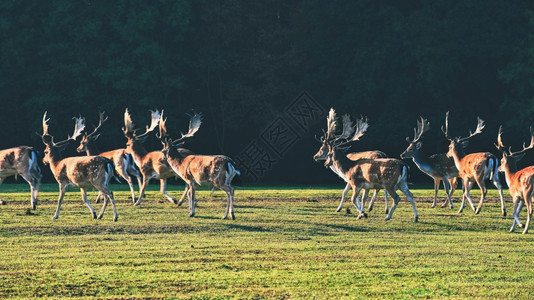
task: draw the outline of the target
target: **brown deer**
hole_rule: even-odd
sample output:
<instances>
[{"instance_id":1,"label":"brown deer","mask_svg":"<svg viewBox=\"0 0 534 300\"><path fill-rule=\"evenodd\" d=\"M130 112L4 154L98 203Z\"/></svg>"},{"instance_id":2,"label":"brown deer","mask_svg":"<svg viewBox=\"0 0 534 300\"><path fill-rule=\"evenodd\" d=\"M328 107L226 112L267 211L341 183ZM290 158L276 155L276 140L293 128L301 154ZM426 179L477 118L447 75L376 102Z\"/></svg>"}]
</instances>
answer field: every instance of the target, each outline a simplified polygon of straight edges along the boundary
<instances>
[{"instance_id":1,"label":"brown deer","mask_svg":"<svg viewBox=\"0 0 534 300\"><path fill-rule=\"evenodd\" d=\"M38 192L41 180L41 170L38 164L38 152L31 147L25 146L21 146L12 148L0 150L0 185L7 177L20 175L30 186L31 192L31 205L32 209L36 209ZM0 205L6 204L0 197Z\"/></svg>"},{"instance_id":2,"label":"brown deer","mask_svg":"<svg viewBox=\"0 0 534 300\"><path fill-rule=\"evenodd\" d=\"M45 165L49 164L54 177L59 185L59 195L57 208L53 220L58 218L63 199L68 187L73 186L80 188L82 199L88 207L93 217L98 219L102 218L108 202L111 201L113 208L114 215L113 220L117 222L118 216L112 191L108 187L109 181L113 175L113 165L112 161L104 157L98 156L84 156L64 158L61 157L61 152L67 145L70 140L74 140L80 135L84 128L83 119L75 117L76 123L74 134L63 141L55 143L53 136L49 134L48 127L48 120L45 112L42 123L43 129L42 139L45 146L43 162ZM104 203L98 216L88 201L85 189L95 187L98 191L104 195Z\"/></svg>"},{"instance_id":3,"label":"brown deer","mask_svg":"<svg viewBox=\"0 0 534 300\"><path fill-rule=\"evenodd\" d=\"M159 111L151 111L151 122L150 126L146 126L146 131L142 134L136 134L136 131L127 108L124 114L124 121L125 125L123 129L124 134L127 139L126 148L126 152L132 155L135 163L138 167L143 177L140 193L138 198L134 205L139 205L141 202L148 184L151 179L160 179L160 192L164 194L169 201L176 204L177 200L170 196L166 191L166 183L168 178L173 177L177 175L173 170L165 159L163 153L160 151L156 151L148 152L142 144L146 139L149 133L153 131L158 126L161 116Z\"/></svg>"},{"instance_id":4,"label":"brown deer","mask_svg":"<svg viewBox=\"0 0 534 300\"><path fill-rule=\"evenodd\" d=\"M344 130L339 136L334 133L336 125L335 111L331 108L327 121L328 127L325 136L325 141L329 148L329 150L325 164L326 167L335 166L343 176L346 182L350 184L353 190L352 199L353 204L360 190L365 189L362 198L362 203L359 218L364 215L364 204L368 189L384 189L395 200L385 220L391 219L400 199L395 190L399 189L405 194L411 203L414 214L414 222L418 222L418 215L413 198L413 196L408 187L407 180L409 170L408 166L398 159L385 158L381 159L360 159L356 161L352 161L344 154L340 148L349 143L358 140L368 128L368 123L362 118L358 119L355 125L352 127L352 121L343 126Z\"/></svg>"},{"instance_id":5,"label":"brown deer","mask_svg":"<svg viewBox=\"0 0 534 300\"><path fill-rule=\"evenodd\" d=\"M501 164L499 168L499 172L504 172L506 181L508 185L510 194L513 200L513 214L514 220L509 232L514 232L516 224L521 228L523 226L519 220L519 214L524 202L527 207L527 221L524 227L523 234L526 234L532 217L532 198L534 195L534 166L529 166L518 171L516 164L519 160L523 158L526 150L534 148L534 133L532 129L530 129L531 135L530 145L526 148L524 144L522 150L513 153L510 148L508 152L507 152L502 142L502 125L499 129L498 140L496 147L502 154Z\"/></svg>"},{"instance_id":6,"label":"brown deer","mask_svg":"<svg viewBox=\"0 0 534 300\"><path fill-rule=\"evenodd\" d=\"M450 142L447 156L453 158L456 166L459 171L459 176L462 180L464 193L461 206L458 213L461 213L465 206L465 197L468 201L476 215L480 213L481 207L487 193L485 182L486 179L490 179L497 188L499 193L501 204L502 215L506 217L506 208L504 204L503 194L498 172L499 163L496 157L492 154L488 152L484 152L464 154L462 149L466 146L469 139L476 135L481 133L485 125L483 120L478 117L476 132L470 132L469 136L463 138L459 137L451 138L448 133L448 118L449 112L446 113L445 129L441 128L446 137ZM470 190L476 181L482 193L478 206L476 210L470 195Z\"/></svg>"},{"instance_id":7,"label":"brown deer","mask_svg":"<svg viewBox=\"0 0 534 300\"><path fill-rule=\"evenodd\" d=\"M387 157L385 153L381 151L376 150L372 151L356 152L345 154L349 159L355 161L359 159L366 158L368 159L385 158ZM325 142L326 136L324 136L317 140L322 144L318 151L313 157L315 161L325 161L328 153L328 146ZM346 195L352 186L348 182L343 191L340 203L335 211L337 212L341 211ZM378 188L374 192L369 204L369 211L371 211L379 190ZM388 204L387 193L388 192L384 191L385 195L385 213L388 214ZM342 174L340 174L333 164L330 168L334 173L343 178ZM356 197L356 203L351 203L359 210L358 204L360 200ZM343 124L346 125L345 121ZM345 119L347 116L344 116Z\"/></svg>"},{"instance_id":8,"label":"brown deer","mask_svg":"<svg viewBox=\"0 0 534 300\"><path fill-rule=\"evenodd\" d=\"M89 156L97 155L100 156L105 157L113 161L116 173L120 175L128 184L130 189L133 203L136 203L135 190L132 177L136 177L140 188L141 186L141 176L134 163L131 155L126 152L126 149L117 149L100 153L97 149L94 143L101 134L97 132L103 123L107 121L108 117L105 117L104 113L99 113L99 122L98 124L91 133L84 133L77 149L79 153L85 152ZM97 204L102 195L99 193L97 197Z\"/></svg>"},{"instance_id":9,"label":"brown deer","mask_svg":"<svg viewBox=\"0 0 534 300\"><path fill-rule=\"evenodd\" d=\"M166 119L161 120L159 126L159 133L158 137L164 146L162 152L172 168L186 183L186 187L189 203L189 217L195 216L196 197L195 193L197 186L206 186L221 189L227 194L227 203L226 210L222 218L226 219L230 213L231 219L235 219L233 204L234 198L234 189L231 184L234 177L241 173L235 168L235 164L231 158L221 155L189 155L184 157L178 150L177 146L187 138L192 137L198 130L201 124L201 114L195 114L191 117L188 132L179 138L174 140L167 135L166 123Z\"/></svg>"},{"instance_id":10,"label":"brown deer","mask_svg":"<svg viewBox=\"0 0 534 300\"><path fill-rule=\"evenodd\" d=\"M441 207L445 207L448 203L451 210L453 207L453 203L451 198L457 186L457 178L459 174L453 159L444 154L435 154L428 156L423 152L421 138L423 134L429 130L430 124L427 120L421 117L417 122L417 126L414 130L414 138L410 140L410 138L406 136L406 140L409 144L405 151L399 156L403 159L411 158L418 168L424 173L434 179L434 199L431 207L434 208L436 206L440 182L443 181L444 188L447 196Z\"/></svg>"}]
</instances>

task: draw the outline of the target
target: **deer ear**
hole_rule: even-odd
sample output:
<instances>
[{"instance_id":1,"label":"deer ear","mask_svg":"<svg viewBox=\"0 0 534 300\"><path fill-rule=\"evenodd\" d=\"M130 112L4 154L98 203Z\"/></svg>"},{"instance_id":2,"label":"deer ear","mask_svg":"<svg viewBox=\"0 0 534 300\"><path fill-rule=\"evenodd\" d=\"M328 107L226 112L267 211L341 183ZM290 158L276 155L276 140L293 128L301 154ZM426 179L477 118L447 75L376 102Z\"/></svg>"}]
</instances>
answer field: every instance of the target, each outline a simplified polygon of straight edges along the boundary
<instances>
[{"instance_id":1,"label":"deer ear","mask_svg":"<svg viewBox=\"0 0 534 300\"><path fill-rule=\"evenodd\" d=\"M419 141L416 145L416 147L418 150L422 147L422 143L420 142Z\"/></svg>"},{"instance_id":2,"label":"deer ear","mask_svg":"<svg viewBox=\"0 0 534 300\"><path fill-rule=\"evenodd\" d=\"M462 144L461 145L462 149L468 148L467 147L469 143L469 141L464 141L460 143Z\"/></svg>"},{"instance_id":3,"label":"deer ear","mask_svg":"<svg viewBox=\"0 0 534 300\"><path fill-rule=\"evenodd\" d=\"M520 161L525 155L527 153L520 153L522 154L517 154L512 156L516 161Z\"/></svg>"}]
</instances>

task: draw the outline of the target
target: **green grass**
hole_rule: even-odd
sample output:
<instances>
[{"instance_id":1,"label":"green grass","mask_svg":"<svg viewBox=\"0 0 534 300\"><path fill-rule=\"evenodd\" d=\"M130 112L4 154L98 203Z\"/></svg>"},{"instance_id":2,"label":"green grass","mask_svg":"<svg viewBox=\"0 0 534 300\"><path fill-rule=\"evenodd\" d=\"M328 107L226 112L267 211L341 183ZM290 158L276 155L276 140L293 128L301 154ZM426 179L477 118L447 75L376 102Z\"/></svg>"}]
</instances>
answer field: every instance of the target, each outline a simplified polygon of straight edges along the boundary
<instances>
[{"instance_id":1,"label":"green grass","mask_svg":"<svg viewBox=\"0 0 534 300\"><path fill-rule=\"evenodd\" d=\"M421 222L414 223L410 205L403 196L392 220L384 222L382 194L367 219L357 220L355 214L335 213L342 187L242 188L236 191L235 220L221 220L225 207L224 194L219 191L212 195L206 190L200 191L196 217L188 218L186 205L179 207L163 199L154 183L142 204L135 208L127 198L129 193L124 185L113 186L118 204L119 222L112 222L112 212L109 205L103 220L93 220L75 188L68 193L58 220L52 220L57 198L57 185L43 185L37 210L29 210L29 187L21 184L0 185L0 196L8 203L0 208L0 298L72 297L87 298L253 298L312 298L327 299L350 298L507 298L527 299L534 297L534 234L508 233L512 217L501 217L495 190L490 190L490 201L486 202L480 215L474 215L468 206L462 214L446 208L430 208L431 190L414 190ZM169 186L170 194L180 197L183 186ZM455 208L459 207L458 191L455 195ZM511 211L510 199L507 194L507 210ZM479 192L475 189L472 196L479 197ZM101 204L92 204L97 211Z\"/></svg>"}]
</instances>

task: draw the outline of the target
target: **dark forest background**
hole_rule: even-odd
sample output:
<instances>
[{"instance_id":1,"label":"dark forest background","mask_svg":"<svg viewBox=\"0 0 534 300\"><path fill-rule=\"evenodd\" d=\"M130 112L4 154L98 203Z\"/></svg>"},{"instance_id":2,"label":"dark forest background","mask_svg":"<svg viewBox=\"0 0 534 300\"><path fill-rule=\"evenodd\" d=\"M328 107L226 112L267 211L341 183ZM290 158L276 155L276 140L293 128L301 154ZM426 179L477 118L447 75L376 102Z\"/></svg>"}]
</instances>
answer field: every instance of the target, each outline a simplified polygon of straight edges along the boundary
<instances>
[{"instance_id":1,"label":"dark forest background","mask_svg":"<svg viewBox=\"0 0 534 300\"><path fill-rule=\"evenodd\" d=\"M97 121L99 111L105 111L110 117L98 142L101 151L124 147L126 141L121 131L124 109L128 107L137 126L143 129L149 120L149 109L165 109L169 131L177 134L187 127L187 113L193 109L204 113L204 123L197 136L188 141L186 147L198 153L237 156L304 90L326 109L333 107L340 113L367 116L371 125L366 135L351 147L353 151L379 149L397 158L407 145L405 137L412 136L417 117L422 116L430 121L431 129L423 141L428 153L446 152L448 144L440 130L446 111L450 111L450 131L453 136L465 135L476 127L476 116L487 121L483 134L473 138L466 152L491 151L499 156L494 146L499 125L504 127L504 143L518 149L529 137L529 126L534 125L534 4L529 1L492 0L384 0L320 1L290 0L238 1L234 0L84 1L7 1L0 1L0 149L28 144L40 150L44 148L40 136L43 112L49 111L51 133L60 141L73 131L73 116L84 115L90 130ZM320 134L325 122L321 117L259 182L281 184L321 184L340 182L334 174L311 159L319 146L313 137ZM409 161L412 168L412 181L430 184L430 180ZM152 136L145 144L149 150L161 150L161 144ZM534 163L534 153L530 153L522 164ZM65 155L77 155L72 144Z\"/></svg>"}]
</instances>

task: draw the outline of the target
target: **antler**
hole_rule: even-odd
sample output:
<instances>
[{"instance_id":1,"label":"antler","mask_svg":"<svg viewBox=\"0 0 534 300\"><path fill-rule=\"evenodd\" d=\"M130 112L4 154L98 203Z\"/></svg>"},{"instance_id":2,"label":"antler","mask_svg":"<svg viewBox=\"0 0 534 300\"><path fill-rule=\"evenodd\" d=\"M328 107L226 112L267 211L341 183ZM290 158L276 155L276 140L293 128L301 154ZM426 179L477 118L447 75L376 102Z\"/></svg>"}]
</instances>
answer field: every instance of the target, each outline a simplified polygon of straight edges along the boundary
<instances>
[{"instance_id":1,"label":"antler","mask_svg":"<svg viewBox=\"0 0 534 300\"><path fill-rule=\"evenodd\" d=\"M47 113L46 110L43 116L42 124L43 130L43 135L41 136L48 135L49 135L48 130L48 123L49 119L46 118Z\"/></svg>"},{"instance_id":2,"label":"antler","mask_svg":"<svg viewBox=\"0 0 534 300\"><path fill-rule=\"evenodd\" d=\"M202 123L202 113L196 113L195 111L193 116L192 116L188 114L189 118L190 116L189 128L188 132L184 135L183 132L181 137L173 141L173 144L176 144L184 139L192 137L199 129Z\"/></svg>"},{"instance_id":3,"label":"antler","mask_svg":"<svg viewBox=\"0 0 534 300\"><path fill-rule=\"evenodd\" d=\"M464 141L478 134L482 133L482 129L485 127L484 122L485 121L479 118L481 117L477 117L477 127L474 133L470 131L470 135L464 138L458 138L458 142Z\"/></svg>"},{"instance_id":4,"label":"antler","mask_svg":"<svg viewBox=\"0 0 534 300\"><path fill-rule=\"evenodd\" d=\"M159 111L158 110L154 111L150 110L151 114L151 122L150 126L146 126L146 129L144 133L140 135L135 135L135 136L137 139L145 137L148 133L152 132L158 125L161 119L161 115Z\"/></svg>"},{"instance_id":5,"label":"antler","mask_svg":"<svg viewBox=\"0 0 534 300\"><path fill-rule=\"evenodd\" d=\"M97 131L101 126L103 123L107 121L108 117L105 116L105 112L100 112L99 115L99 122L98 124L90 134L87 134L87 137L92 137Z\"/></svg>"},{"instance_id":6,"label":"antler","mask_svg":"<svg viewBox=\"0 0 534 300\"><path fill-rule=\"evenodd\" d=\"M80 116L81 117L73 117L73 118L75 121L75 125L74 132L72 136L68 136L65 140L55 143L56 146L66 143L71 140L76 140L77 137L81 135L81 134L85 128L85 119Z\"/></svg>"},{"instance_id":7,"label":"antler","mask_svg":"<svg viewBox=\"0 0 534 300\"><path fill-rule=\"evenodd\" d=\"M451 139L448 133L448 121L449 111L446 112L445 125L445 130L444 130L442 125L441 129L442 131L445 135L445 136L448 140L452 140L452 137Z\"/></svg>"},{"instance_id":8,"label":"antler","mask_svg":"<svg viewBox=\"0 0 534 300\"><path fill-rule=\"evenodd\" d=\"M534 133L532 127L530 127L531 138L530 143L528 147L525 147L525 143L523 143L523 149L519 151L515 152L511 152L511 149L509 152L511 153L508 153L512 156L519 154L527 150L534 148Z\"/></svg>"},{"instance_id":9,"label":"antler","mask_svg":"<svg viewBox=\"0 0 534 300\"><path fill-rule=\"evenodd\" d=\"M167 132L166 125L167 118L163 118L163 109L161 113L161 118L159 122L159 133L160 134L156 133L157 138L161 140L162 140L167 136Z\"/></svg>"},{"instance_id":10,"label":"antler","mask_svg":"<svg viewBox=\"0 0 534 300\"><path fill-rule=\"evenodd\" d=\"M414 128L414 136L413 140L410 140L409 137L406 137L406 141L410 143L414 143L419 141L424 133L428 131L429 129L430 123L425 119L421 117L420 118L417 122L417 126L418 127Z\"/></svg>"},{"instance_id":11,"label":"antler","mask_svg":"<svg viewBox=\"0 0 534 300\"><path fill-rule=\"evenodd\" d=\"M328 141L334 138L334 135L336 127L336 114L334 109L332 108L331 108L327 117L327 130L324 134L324 138Z\"/></svg>"},{"instance_id":12,"label":"antler","mask_svg":"<svg viewBox=\"0 0 534 300\"><path fill-rule=\"evenodd\" d=\"M351 137L354 132L355 128L353 127L353 123L350 117L351 116L347 114L342 117L343 129L341 135L337 136L336 139L337 140L343 139L347 139Z\"/></svg>"},{"instance_id":13,"label":"antler","mask_svg":"<svg viewBox=\"0 0 534 300\"><path fill-rule=\"evenodd\" d=\"M124 126L122 129L124 133L127 137L133 137L134 131L134 125L132 121L131 116L129 113L128 108L126 108L124 115Z\"/></svg>"},{"instance_id":14,"label":"antler","mask_svg":"<svg viewBox=\"0 0 534 300\"><path fill-rule=\"evenodd\" d=\"M359 140L360 137L364 135L369 126L366 119L367 118L361 117L357 120L356 119L356 123L353 127L352 125L349 131L348 128L346 131L350 133L347 138L344 138L345 133L345 127L343 133L335 139L336 143L332 146L336 148L337 148L348 143ZM353 121L348 122L344 121L344 127L350 124L351 126ZM352 134L352 138L348 138L351 136Z\"/></svg>"}]
</instances>

